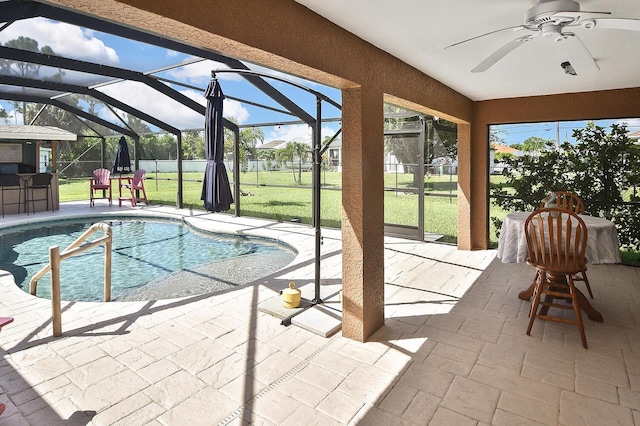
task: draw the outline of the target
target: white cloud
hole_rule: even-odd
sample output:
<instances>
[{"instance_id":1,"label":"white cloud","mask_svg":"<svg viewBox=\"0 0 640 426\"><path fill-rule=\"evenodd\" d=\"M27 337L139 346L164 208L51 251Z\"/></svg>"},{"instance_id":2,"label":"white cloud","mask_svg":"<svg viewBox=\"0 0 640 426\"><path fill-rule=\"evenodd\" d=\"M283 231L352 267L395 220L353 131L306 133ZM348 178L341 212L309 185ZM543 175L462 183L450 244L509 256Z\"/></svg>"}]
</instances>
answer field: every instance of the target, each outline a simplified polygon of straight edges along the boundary
<instances>
[{"instance_id":1,"label":"white cloud","mask_svg":"<svg viewBox=\"0 0 640 426\"><path fill-rule=\"evenodd\" d=\"M294 82L306 87L311 88L321 86L320 84L312 81L278 71L258 65L250 63L247 63L247 65L250 69L254 71L263 73Z\"/></svg>"},{"instance_id":2,"label":"white cloud","mask_svg":"<svg viewBox=\"0 0 640 426\"><path fill-rule=\"evenodd\" d=\"M211 78L211 71L216 70L220 70L231 69L228 65L209 60L186 65L172 70L168 72L173 78L187 79L193 81L208 82ZM247 62L247 65L251 70L259 73L263 73L295 82L304 86L319 86L319 84L291 75L253 64ZM244 79L241 73L231 72L219 72L216 77L221 80L226 80L243 81ZM273 80L269 82L273 85Z\"/></svg>"},{"instance_id":3,"label":"white cloud","mask_svg":"<svg viewBox=\"0 0 640 426\"><path fill-rule=\"evenodd\" d=\"M225 99L223 105L223 116L228 119L233 118L238 124L242 124L246 123L250 115L248 110L242 106L240 102L233 100ZM206 106L206 100L202 93L191 90L186 90L181 92L188 97L205 106Z\"/></svg>"},{"instance_id":4,"label":"white cloud","mask_svg":"<svg viewBox=\"0 0 640 426\"><path fill-rule=\"evenodd\" d=\"M265 132L265 141L277 140L292 141L297 141L309 143L311 142L311 128L305 124L298 124L296 125L287 125L275 127L270 131Z\"/></svg>"},{"instance_id":5,"label":"white cloud","mask_svg":"<svg viewBox=\"0 0 640 426\"><path fill-rule=\"evenodd\" d=\"M126 81L102 87L100 90L109 95L164 122L180 129L199 129L204 127L204 116L141 83ZM225 100L224 105L224 116L228 118L232 117L242 124L249 118L249 112L237 101ZM188 89L179 92L204 106L207 102L200 92Z\"/></svg>"},{"instance_id":6,"label":"white cloud","mask_svg":"<svg viewBox=\"0 0 640 426\"><path fill-rule=\"evenodd\" d=\"M109 95L170 125L182 129L201 128L205 125L203 116L192 110L141 83L127 81L103 87L100 90Z\"/></svg>"},{"instance_id":7,"label":"white cloud","mask_svg":"<svg viewBox=\"0 0 640 426\"><path fill-rule=\"evenodd\" d=\"M312 131L311 127L305 124L298 124L294 125L288 125L273 127L272 130L265 131L265 142L276 140L293 141L304 142L311 145L312 139ZM336 130L327 126L323 126L321 130L322 140L326 137L331 137L335 134Z\"/></svg>"},{"instance_id":8,"label":"white cloud","mask_svg":"<svg viewBox=\"0 0 640 426\"><path fill-rule=\"evenodd\" d=\"M211 79L211 71L219 69L229 69L229 67L214 61L206 60L171 69L168 73L173 79L195 83L207 84ZM216 77L220 80L233 80L238 81L243 79L238 73L219 73Z\"/></svg>"},{"instance_id":9,"label":"white cloud","mask_svg":"<svg viewBox=\"0 0 640 426\"><path fill-rule=\"evenodd\" d=\"M243 124L247 122L250 114L246 108L244 108L240 102L233 100L225 99L223 105L223 113L224 117L229 118L234 118L238 124Z\"/></svg>"},{"instance_id":10,"label":"white cloud","mask_svg":"<svg viewBox=\"0 0 640 426\"><path fill-rule=\"evenodd\" d=\"M632 132L640 130L640 118L634 118L632 119L623 119L617 120L616 124L625 124L630 132Z\"/></svg>"},{"instance_id":11,"label":"white cloud","mask_svg":"<svg viewBox=\"0 0 640 426\"><path fill-rule=\"evenodd\" d=\"M39 42L39 47L50 46L56 54L66 57L85 60L114 65L119 64L119 59L115 50L107 46L100 40L94 36L92 31L84 31L78 27L64 23L56 22L43 18L34 18L15 22L0 32L0 43L4 44L8 41L25 35Z\"/></svg>"}]
</instances>

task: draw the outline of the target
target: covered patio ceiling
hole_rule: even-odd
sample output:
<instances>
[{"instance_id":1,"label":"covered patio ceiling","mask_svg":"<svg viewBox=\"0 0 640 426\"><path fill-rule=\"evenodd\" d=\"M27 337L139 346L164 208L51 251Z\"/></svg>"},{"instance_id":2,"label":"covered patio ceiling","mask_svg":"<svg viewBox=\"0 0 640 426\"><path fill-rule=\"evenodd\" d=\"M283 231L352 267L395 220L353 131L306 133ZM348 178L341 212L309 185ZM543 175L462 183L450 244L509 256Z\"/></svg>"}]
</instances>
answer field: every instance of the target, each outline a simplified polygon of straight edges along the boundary
<instances>
[{"instance_id":1,"label":"covered patio ceiling","mask_svg":"<svg viewBox=\"0 0 640 426\"><path fill-rule=\"evenodd\" d=\"M599 67L598 71L574 75L566 74L560 64L571 59L555 39L539 35L512 51L484 72L470 72L491 54L512 40L532 32L514 27L522 26L525 20L525 12L537 4L539 0L451 0L444 2L431 2L419 0L406 0L400 3L381 0L295 0L316 13L475 101L640 87L640 54L640 21L625 23L638 30L603 29L580 26L564 29L578 35ZM610 15L582 13L573 14L581 21L591 18L616 18L640 20L640 2L636 0L577 0L581 11L610 12ZM571 5L571 0L541 0L541 3L554 4L548 8ZM490 32L495 33L452 47L446 48L455 43Z\"/></svg>"},{"instance_id":2,"label":"covered patio ceiling","mask_svg":"<svg viewBox=\"0 0 640 426\"><path fill-rule=\"evenodd\" d=\"M137 139L140 134L162 132L178 134L182 131L202 128L204 124L205 100L202 96L212 70L226 68L264 72L269 70L201 48L185 44L157 34L152 34L37 1L0 0L0 16L3 22L0 26L0 105L12 102L36 104L38 111L30 124L47 124L68 127L63 123L42 123L42 112L49 108L59 108L77 117L76 127L83 135L103 137L125 135ZM314 123L315 104L311 98L308 105L293 100L285 87L254 74L225 75L218 78L245 81L244 98L227 93L226 99L241 104L242 108L267 111L275 122ZM110 44L99 46L101 52L93 52L90 46L75 46L62 40L43 37L36 28L44 26L57 26L61 31L78 31L87 40L110 38ZM227 127L236 126L225 119ZM40 42L34 47L32 39Z\"/></svg>"}]
</instances>

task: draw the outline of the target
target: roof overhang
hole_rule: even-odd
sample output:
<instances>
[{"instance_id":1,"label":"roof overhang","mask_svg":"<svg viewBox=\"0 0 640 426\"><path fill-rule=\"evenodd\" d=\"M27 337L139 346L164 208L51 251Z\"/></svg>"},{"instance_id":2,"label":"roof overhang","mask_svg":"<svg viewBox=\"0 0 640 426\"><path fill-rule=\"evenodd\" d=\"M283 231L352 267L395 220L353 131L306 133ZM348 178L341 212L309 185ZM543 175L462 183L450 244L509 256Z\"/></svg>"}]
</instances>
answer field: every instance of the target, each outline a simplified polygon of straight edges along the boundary
<instances>
[{"instance_id":1,"label":"roof overhang","mask_svg":"<svg viewBox=\"0 0 640 426\"><path fill-rule=\"evenodd\" d=\"M77 135L59 128L50 126L40 126L26 125L22 126L18 125L0 125L0 140L30 140L61 141L77 141Z\"/></svg>"}]
</instances>

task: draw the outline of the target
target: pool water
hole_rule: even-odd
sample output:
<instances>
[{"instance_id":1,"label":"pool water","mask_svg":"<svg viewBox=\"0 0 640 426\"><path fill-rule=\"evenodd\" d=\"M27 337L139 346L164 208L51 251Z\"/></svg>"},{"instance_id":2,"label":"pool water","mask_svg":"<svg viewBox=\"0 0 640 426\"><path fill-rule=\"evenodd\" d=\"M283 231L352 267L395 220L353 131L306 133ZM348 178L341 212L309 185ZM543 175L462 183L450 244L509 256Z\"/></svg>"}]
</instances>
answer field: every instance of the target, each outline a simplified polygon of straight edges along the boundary
<instances>
[{"instance_id":1,"label":"pool water","mask_svg":"<svg viewBox=\"0 0 640 426\"><path fill-rule=\"evenodd\" d=\"M217 282L218 286L198 285L198 293L222 289L245 283L233 276L238 273L244 276L252 264L270 264L274 271L288 264L293 258L293 252L287 248L261 239L196 232L183 222L120 219L104 221L110 224L113 234L112 245L111 300L139 300L138 295L144 294L159 298L176 297L193 294L193 289L189 289L189 282L179 274L185 271L216 271L210 277L204 276L206 282ZM0 234L0 268L13 274L17 285L28 293L30 278L49 262L49 246L59 246L61 253L93 224L100 220L65 221L12 228ZM104 244L61 261L60 267L61 299L71 301L99 301L103 299L104 274ZM154 293L145 287L156 286L167 276L174 277L170 294ZM50 298L50 273L46 273L38 282L37 297ZM104 235L101 229L89 237L88 241L96 240ZM257 277L249 275L246 280ZM238 261L246 258L246 262Z\"/></svg>"}]
</instances>

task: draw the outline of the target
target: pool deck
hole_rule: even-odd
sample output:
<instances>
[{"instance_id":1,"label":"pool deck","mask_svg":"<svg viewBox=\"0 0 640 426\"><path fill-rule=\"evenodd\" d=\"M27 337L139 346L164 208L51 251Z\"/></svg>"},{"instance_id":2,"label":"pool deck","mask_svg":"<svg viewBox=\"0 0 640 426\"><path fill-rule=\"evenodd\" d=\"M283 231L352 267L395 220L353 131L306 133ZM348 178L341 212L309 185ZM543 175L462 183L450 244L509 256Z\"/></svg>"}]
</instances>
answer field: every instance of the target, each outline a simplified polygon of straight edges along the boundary
<instances>
[{"instance_id":1,"label":"pool deck","mask_svg":"<svg viewBox=\"0 0 640 426\"><path fill-rule=\"evenodd\" d=\"M64 203L59 211L1 218L0 226L37 219L124 213L181 216L208 229L274 238L295 247L299 253L289 266L251 284L221 293L158 301L97 303L85 302L62 302L62 337L52 336L51 302L28 295L16 287L10 274L0 272L0 315L16 318L0 332L0 403L7 404L0 425L212 425L219 424L306 425L315 424L550 425L640 424L640 269L618 265L590 265L588 273L594 294L593 304L606 318L602 324L584 318L589 350L582 348L576 326L536 321L530 337L525 334L530 303L517 298L518 292L529 285L534 273L526 264L504 264L495 258L496 250L460 251L450 245L385 238L385 325L364 344L342 337L339 331L325 338L307 324L340 322L340 305L335 295L341 281L341 252L340 231L323 229L321 273L323 299L332 296L311 319L286 327L263 309L293 280L302 288L304 298L313 298L315 230L309 226L163 207L109 207L96 202L94 209L83 203Z\"/></svg>"}]
</instances>

